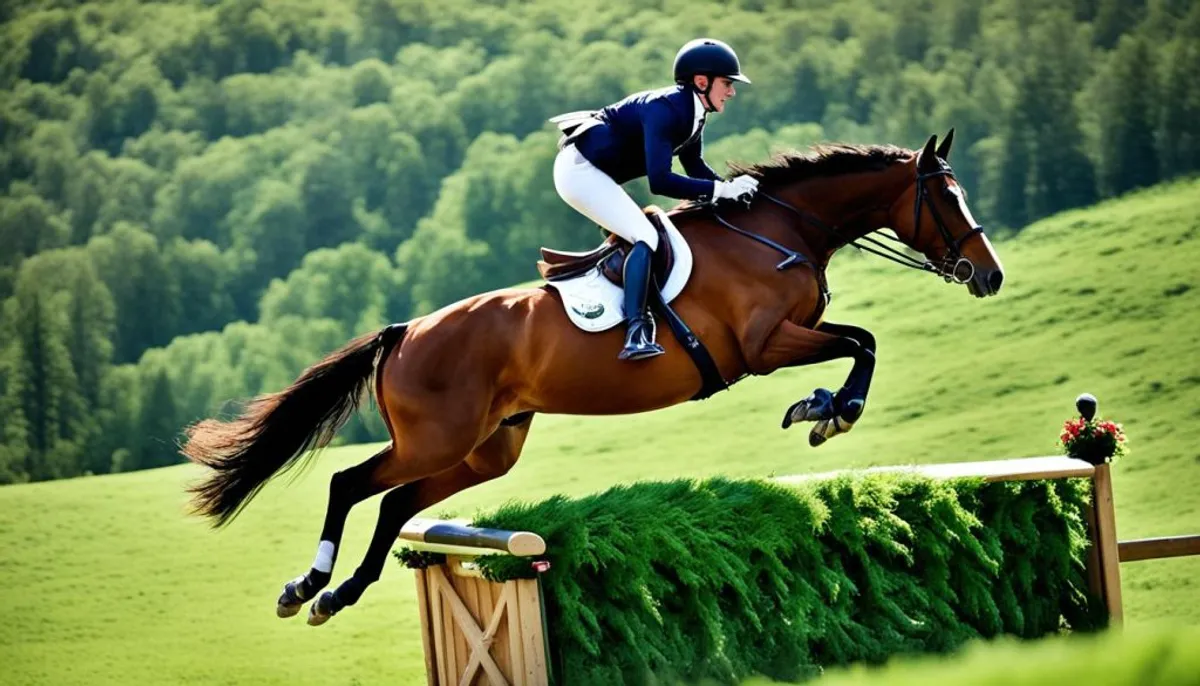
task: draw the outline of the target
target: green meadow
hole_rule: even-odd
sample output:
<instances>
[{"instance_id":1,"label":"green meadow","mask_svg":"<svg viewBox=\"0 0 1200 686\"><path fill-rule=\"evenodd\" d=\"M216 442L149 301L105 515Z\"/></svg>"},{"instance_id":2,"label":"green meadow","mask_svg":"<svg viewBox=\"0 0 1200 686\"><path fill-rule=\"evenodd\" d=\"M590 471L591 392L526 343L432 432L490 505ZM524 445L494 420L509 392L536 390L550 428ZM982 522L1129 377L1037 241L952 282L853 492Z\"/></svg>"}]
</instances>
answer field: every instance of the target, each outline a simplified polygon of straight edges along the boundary
<instances>
[{"instance_id":1,"label":"green meadow","mask_svg":"<svg viewBox=\"0 0 1200 686\"><path fill-rule=\"evenodd\" d=\"M505 478L459 495L425 514L466 516L511 500L593 492L622 481L716 475L753 477L894 463L950 462L1054 454L1061 423L1074 414L1073 399L1083 391L1098 395L1101 415L1125 425L1132 453L1114 467L1120 538L1200 532L1200 450L1192 433L1200 415L1200 180L1159 187L1036 223L1013 239L994 243L1008 273L1000 296L977 301L961 287L850 252L836 258L830 275L834 298L828 318L870 328L879 339L878 368L866 413L853 431L817 449L807 447L806 427L778 428L785 408L817 386L839 387L849 363L834 363L748 379L710 400L645 415L606 418L538 416L520 464ZM328 450L305 472L273 482L228 529L217 532L188 514L184 486L201 474L191 466L0 488L0 659L5 684L297 684L423 683L423 665L411 573L393 561L359 604L320 628L274 617L274 602L284 582L309 568L316 547L330 473L367 457L376 446L351 446ZM1160 622L1200 625L1200 558L1128 563L1121 567L1127 622L1132 629L1157 627ZM351 515L335 581L353 572L374 524L378 499L360 505Z\"/></svg>"}]
</instances>

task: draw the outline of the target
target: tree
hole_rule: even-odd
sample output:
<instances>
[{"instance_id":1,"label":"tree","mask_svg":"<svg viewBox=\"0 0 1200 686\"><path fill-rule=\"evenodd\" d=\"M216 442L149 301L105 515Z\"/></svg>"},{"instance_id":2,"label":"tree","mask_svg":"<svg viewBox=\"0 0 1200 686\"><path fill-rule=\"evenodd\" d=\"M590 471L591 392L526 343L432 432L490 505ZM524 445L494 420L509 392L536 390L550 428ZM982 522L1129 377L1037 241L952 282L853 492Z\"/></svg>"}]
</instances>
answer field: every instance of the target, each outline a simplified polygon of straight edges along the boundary
<instances>
[{"instance_id":1,"label":"tree","mask_svg":"<svg viewBox=\"0 0 1200 686\"><path fill-rule=\"evenodd\" d=\"M191 241L177 239L169 243L164 256L167 271L178 279L180 302L186 303L186 317L182 317L176 330L178 335L219 329L235 317L234 301L231 292L231 278L228 263L218 248L210 242L201 240Z\"/></svg>"},{"instance_id":2,"label":"tree","mask_svg":"<svg viewBox=\"0 0 1200 686\"><path fill-rule=\"evenodd\" d=\"M1161 123L1159 127L1159 136L1163 176L1168 178L1200 169L1200 4L1194 4L1175 38L1167 49L1165 76L1163 80Z\"/></svg>"},{"instance_id":3,"label":"tree","mask_svg":"<svg viewBox=\"0 0 1200 686\"><path fill-rule=\"evenodd\" d=\"M1081 43L1079 27L1066 12L1046 12L1030 34L1030 57L1026 65L1017 106L1023 109L1029 135L1032 164L1028 201L1032 218L1040 218L1068 208L1090 204L1096 200L1095 174L1091 163L1083 149L1084 141L1074 102L1074 86L1085 79L1089 53L1087 46Z\"/></svg>"},{"instance_id":4,"label":"tree","mask_svg":"<svg viewBox=\"0 0 1200 686\"><path fill-rule=\"evenodd\" d=\"M1151 185L1159 179L1159 166L1154 137L1159 110L1154 66L1148 44L1139 37L1123 36L1101 77L1101 92L1105 95L1098 111L1100 130L1099 170L1102 187L1107 195L1117 195L1138 187Z\"/></svg>"},{"instance_id":5,"label":"tree","mask_svg":"<svg viewBox=\"0 0 1200 686\"><path fill-rule=\"evenodd\" d=\"M1111 49L1118 44L1119 39L1132 27L1136 26L1144 10L1145 0L1097 0L1095 19L1093 23L1094 30L1093 34L1095 45L1105 49Z\"/></svg>"},{"instance_id":6,"label":"tree","mask_svg":"<svg viewBox=\"0 0 1200 686\"><path fill-rule=\"evenodd\" d=\"M169 377L165 369L158 369L143 381L144 392L141 403L137 426L138 451L135 464L137 469L144 469L170 465L181 461L176 447L175 438L180 427L178 421L174 396Z\"/></svg>"},{"instance_id":7,"label":"tree","mask_svg":"<svg viewBox=\"0 0 1200 686\"><path fill-rule=\"evenodd\" d=\"M87 245L87 251L100 278L111 291L116 309L116 334L114 340L114 361L120 363L135 361L145 349L165 344L176 334L182 304L179 299L179 283L176 276L171 273L154 237L141 228L120 221L109 234L93 238Z\"/></svg>"},{"instance_id":8,"label":"tree","mask_svg":"<svg viewBox=\"0 0 1200 686\"><path fill-rule=\"evenodd\" d=\"M10 315L15 335L15 350L12 354L15 371L10 378L18 380L21 413L27 423L28 448L25 472L32 481L74 476L81 472L77 447L70 439L77 433L75 424L83 415L84 405L71 362L68 344L69 326L65 305L66 295L55 292L56 284L40 281L45 276L30 270L24 270L17 283Z\"/></svg>"},{"instance_id":9,"label":"tree","mask_svg":"<svg viewBox=\"0 0 1200 686\"><path fill-rule=\"evenodd\" d=\"M29 431L29 425L24 412L25 381L23 374L20 351L15 340L8 340L6 333L0 333L0 416L3 420L0 424L0 485L29 481L29 467L31 463ZM0 323L4 323L4 332L11 332L15 315L15 301L11 300L0 311Z\"/></svg>"},{"instance_id":10,"label":"tree","mask_svg":"<svg viewBox=\"0 0 1200 686\"><path fill-rule=\"evenodd\" d=\"M136 455L138 449L138 421L142 396L139 371L136 365L120 365L112 368L106 376L102 385L100 405L96 413L101 430L88 447L89 461L93 466L93 473L130 471L137 468ZM100 461L107 463L101 467Z\"/></svg>"},{"instance_id":11,"label":"tree","mask_svg":"<svg viewBox=\"0 0 1200 686\"><path fill-rule=\"evenodd\" d=\"M56 212L54 207L35 192L31 185L18 181L7 196L0 196L0 245L6 246L0 253L0 299L12 293L18 267L23 259L39 252L64 246L68 243L70 232L69 224Z\"/></svg>"},{"instance_id":12,"label":"tree","mask_svg":"<svg viewBox=\"0 0 1200 686\"><path fill-rule=\"evenodd\" d=\"M1023 133L1027 125L1024 113L1020 107L1012 107L1002 138L993 212L1002 225L1016 229L1023 227L1029 221L1028 194L1031 154L1029 143Z\"/></svg>"},{"instance_id":13,"label":"tree","mask_svg":"<svg viewBox=\"0 0 1200 686\"><path fill-rule=\"evenodd\" d=\"M351 70L351 80L354 105L360 107L376 103L389 101L392 85L391 74L386 64L377 59L368 59L355 64Z\"/></svg>"},{"instance_id":14,"label":"tree","mask_svg":"<svg viewBox=\"0 0 1200 686\"><path fill-rule=\"evenodd\" d=\"M387 256L357 243L350 243L331 249L321 249L308 254L300 267L289 274L285 280L274 279L260 303L260 322L269 325L288 316L309 320L328 318L340 323L347 338L408 315L407 308L393 301L399 291L396 272Z\"/></svg>"}]
</instances>

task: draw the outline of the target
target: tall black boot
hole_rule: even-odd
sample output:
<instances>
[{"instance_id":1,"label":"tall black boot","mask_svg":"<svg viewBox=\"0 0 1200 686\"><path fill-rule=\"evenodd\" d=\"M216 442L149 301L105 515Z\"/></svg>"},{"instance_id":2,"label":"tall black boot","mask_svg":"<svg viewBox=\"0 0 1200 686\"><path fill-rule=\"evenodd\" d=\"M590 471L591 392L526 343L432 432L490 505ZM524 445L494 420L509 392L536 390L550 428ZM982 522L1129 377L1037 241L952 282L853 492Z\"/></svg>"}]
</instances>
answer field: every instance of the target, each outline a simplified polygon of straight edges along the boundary
<instances>
[{"instance_id":1,"label":"tall black boot","mask_svg":"<svg viewBox=\"0 0 1200 686\"><path fill-rule=\"evenodd\" d=\"M626 259L623 272L624 292L624 309L627 320L627 334L624 348L618 356L622 360L633 360L649 358L666 352L654 341L654 323L646 307L650 276L652 250L646 242L638 241L634 245Z\"/></svg>"}]
</instances>

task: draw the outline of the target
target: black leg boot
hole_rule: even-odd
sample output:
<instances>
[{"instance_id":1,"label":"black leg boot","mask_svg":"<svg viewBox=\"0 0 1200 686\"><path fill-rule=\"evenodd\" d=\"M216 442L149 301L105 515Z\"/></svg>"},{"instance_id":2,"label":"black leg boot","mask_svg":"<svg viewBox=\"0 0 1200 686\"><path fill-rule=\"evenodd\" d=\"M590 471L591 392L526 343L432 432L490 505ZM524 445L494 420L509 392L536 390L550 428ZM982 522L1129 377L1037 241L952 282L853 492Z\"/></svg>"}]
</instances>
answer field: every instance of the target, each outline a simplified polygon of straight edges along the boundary
<instances>
[{"instance_id":1,"label":"black leg boot","mask_svg":"<svg viewBox=\"0 0 1200 686\"><path fill-rule=\"evenodd\" d=\"M626 260L623 271L624 291L624 309L627 321L627 334L624 348L618 356L622 360L635 360L649 358L663 353L664 349L654 341L654 323L646 307L650 276L652 251L647 243L639 241L632 248Z\"/></svg>"}]
</instances>

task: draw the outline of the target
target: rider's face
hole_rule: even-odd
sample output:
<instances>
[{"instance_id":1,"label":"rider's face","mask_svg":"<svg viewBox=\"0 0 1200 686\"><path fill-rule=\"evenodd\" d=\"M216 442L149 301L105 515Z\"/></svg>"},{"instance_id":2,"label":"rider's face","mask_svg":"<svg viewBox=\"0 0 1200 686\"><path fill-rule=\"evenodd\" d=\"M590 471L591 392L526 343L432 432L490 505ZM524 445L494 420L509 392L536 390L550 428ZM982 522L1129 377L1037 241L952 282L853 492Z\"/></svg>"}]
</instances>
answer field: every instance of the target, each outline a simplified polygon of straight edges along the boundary
<instances>
[{"instance_id":1,"label":"rider's face","mask_svg":"<svg viewBox=\"0 0 1200 686\"><path fill-rule=\"evenodd\" d=\"M732 80L726 77L716 77L713 83L712 88L708 94L709 105L717 112L720 113L724 111L725 105L728 100L736 95L736 91ZM697 79L697 84L702 90L707 84L707 78L700 75Z\"/></svg>"}]
</instances>

